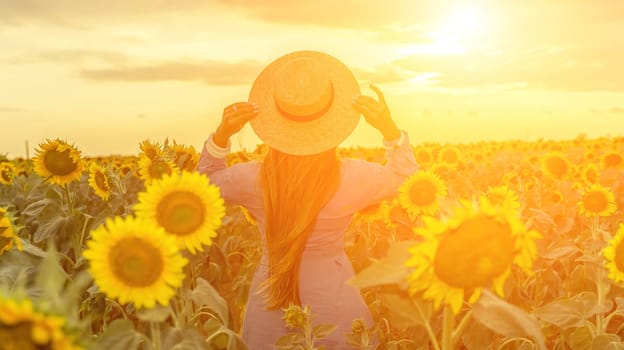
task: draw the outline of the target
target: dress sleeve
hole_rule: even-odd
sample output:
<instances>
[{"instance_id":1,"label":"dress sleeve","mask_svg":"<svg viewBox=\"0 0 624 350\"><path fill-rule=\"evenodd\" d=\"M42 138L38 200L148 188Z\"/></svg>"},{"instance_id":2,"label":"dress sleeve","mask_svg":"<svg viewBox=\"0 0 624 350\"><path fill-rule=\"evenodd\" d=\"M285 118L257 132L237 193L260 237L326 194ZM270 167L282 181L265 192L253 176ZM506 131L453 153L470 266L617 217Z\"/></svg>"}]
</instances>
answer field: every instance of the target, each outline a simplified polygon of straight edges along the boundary
<instances>
[{"instance_id":1,"label":"dress sleeve","mask_svg":"<svg viewBox=\"0 0 624 350\"><path fill-rule=\"evenodd\" d=\"M214 142L212 133L205 142L199 162L197 171L208 176L211 183L219 187L221 195L228 204L243 205L253 205L257 202L260 189L257 180L258 178L259 162L251 162L239 163L230 167L226 165L225 158L230 151L231 145L229 142L226 148L219 147Z\"/></svg>"},{"instance_id":2,"label":"dress sleeve","mask_svg":"<svg viewBox=\"0 0 624 350\"><path fill-rule=\"evenodd\" d=\"M398 193L398 189L408 176L418 170L418 166L406 132L402 131L400 138L391 142L384 142L385 154L387 162L383 165L358 159L343 159L343 172L342 179L343 183L339 191L341 210L345 210L350 214L382 201L393 197Z\"/></svg>"}]
</instances>

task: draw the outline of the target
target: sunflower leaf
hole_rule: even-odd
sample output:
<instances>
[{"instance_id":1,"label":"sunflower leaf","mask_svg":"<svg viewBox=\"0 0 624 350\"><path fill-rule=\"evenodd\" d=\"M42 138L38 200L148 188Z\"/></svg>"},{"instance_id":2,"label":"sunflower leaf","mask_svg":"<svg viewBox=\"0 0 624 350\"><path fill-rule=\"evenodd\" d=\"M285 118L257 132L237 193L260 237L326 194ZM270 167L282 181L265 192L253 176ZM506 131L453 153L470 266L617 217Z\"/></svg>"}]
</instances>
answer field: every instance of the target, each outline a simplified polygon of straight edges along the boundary
<instances>
[{"instance_id":1,"label":"sunflower leaf","mask_svg":"<svg viewBox=\"0 0 624 350\"><path fill-rule=\"evenodd\" d=\"M509 303L504 300L499 298L493 293L487 290L483 290L482 298L473 306L473 315L474 319L486 327L495 332L510 337L531 337L540 350L546 349L544 337L539 324L536 318L518 307Z\"/></svg>"},{"instance_id":2,"label":"sunflower leaf","mask_svg":"<svg viewBox=\"0 0 624 350\"><path fill-rule=\"evenodd\" d=\"M106 350L115 349L134 350L138 349L140 344L144 341L144 335L143 335L135 330L132 322L126 319L117 319L110 324L106 329L98 338L93 348L96 350Z\"/></svg>"},{"instance_id":3,"label":"sunflower leaf","mask_svg":"<svg viewBox=\"0 0 624 350\"><path fill-rule=\"evenodd\" d=\"M385 284L402 284L409 273L410 269L404 264L410 256L409 249L418 242L412 241L403 241L397 243L390 247L387 256L373 263L346 282L350 285L362 288L370 287Z\"/></svg>"},{"instance_id":4,"label":"sunflower leaf","mask_svg":"<svg viewBox=\"0 0 624 350\"><path fill-rule=\"evenodd\" d=\"M226 301L210 283L202 278L198 278L196 281L196 288L191 291L191 299L199 307L203 306L207 307L216 313L223 325L227 326L229 323L229 316L228 305Z\"/></svg>"}]
</instances>

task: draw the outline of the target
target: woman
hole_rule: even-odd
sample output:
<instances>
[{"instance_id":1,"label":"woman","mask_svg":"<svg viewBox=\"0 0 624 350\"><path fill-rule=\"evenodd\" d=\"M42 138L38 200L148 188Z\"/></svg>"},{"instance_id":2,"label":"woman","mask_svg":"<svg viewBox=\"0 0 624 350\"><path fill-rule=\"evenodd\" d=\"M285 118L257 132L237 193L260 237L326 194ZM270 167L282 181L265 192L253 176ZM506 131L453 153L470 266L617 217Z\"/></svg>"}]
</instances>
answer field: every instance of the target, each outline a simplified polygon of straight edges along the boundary
<instances>
[{"instance_id":1,"label":"woman","mask_svg":"<svg viewBox=\"0 0 624 350\"><path fill-rule=\"evenodd\" d=\"M407 134L399 130L392 119L381 91L371 85L379 100L360 94L356 80L346 67L332 56L312 51L301 51L284 56L270 64L256 79L248 102L233 103L224 109L221 124L205 143L198 170L208 175L212 183L220 187L222 196L228 203L244 205L257 220L263 242L264 254L254 275L243 322L242 337L251 349L272 349L278 338L289 331L284 325L282 309L294 304L310 306L314 324L333 324L339 327L320 343L327 349L348 349L345 334L350 332L352 320L362 318L372 327L372 319L358 289L345 284L355 273L344 251L344 233L356 211L395 195L399 186L417 167ZM385 165L353 159L338 159L335 147L355 128L360 115L383 135L387 161ZM249 162L227 167L224 159L230 148L229 139L243 127L249 121L256 133L270 148L263 162Z\"/></svg>"}]
</instances>

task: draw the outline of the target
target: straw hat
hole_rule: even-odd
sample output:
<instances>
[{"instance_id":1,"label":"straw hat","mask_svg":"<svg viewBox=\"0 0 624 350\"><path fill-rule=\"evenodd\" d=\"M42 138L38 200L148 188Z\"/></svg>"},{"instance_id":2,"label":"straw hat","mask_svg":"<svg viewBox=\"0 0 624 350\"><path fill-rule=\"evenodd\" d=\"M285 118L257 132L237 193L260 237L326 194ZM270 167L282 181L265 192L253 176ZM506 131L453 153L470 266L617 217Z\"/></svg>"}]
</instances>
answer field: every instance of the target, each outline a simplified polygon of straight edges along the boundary
<instances>
[{"instance_id":1,"label":"straw hat","mask_svg":"<svg viewBox=\"0 0 624 350\"><path fill-rule=\"evenodd\" d=\"M267 145L287 154L306 155L319 153L337 146L351 133L358 123L360 115L352 106L352 97L360 92L359 85L348 67L335 58L322 52L310 51L298 51L283 56L272 62L259 74L250 91L249 102L256 102L259 108L259 113L251 122L252 129Z\"/></svg>"}]
</instances>

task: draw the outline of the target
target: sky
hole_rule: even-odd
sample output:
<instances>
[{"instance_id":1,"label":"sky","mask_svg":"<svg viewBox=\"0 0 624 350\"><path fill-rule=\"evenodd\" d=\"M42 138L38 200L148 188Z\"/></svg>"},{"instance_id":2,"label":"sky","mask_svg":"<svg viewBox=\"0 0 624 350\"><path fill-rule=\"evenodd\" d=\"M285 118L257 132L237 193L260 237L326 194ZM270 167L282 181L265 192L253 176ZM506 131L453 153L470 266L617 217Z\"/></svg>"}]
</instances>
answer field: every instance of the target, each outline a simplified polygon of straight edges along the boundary
<instances>
[{"instance_id":1,"label":"sky","mask_svg":"<svg viewBox=\"0 0 624 350\"><path fill-rule=\"evenodd\" d=\"M487 140L528 139L571 139L582 133L592 137L624 135L624 0L492 0L488 1L408 0L323 0L301 1L273 0L131 0L92 1L78 0L0 0L0 154L16 157L33 156L38 145L47 139L60 138L73 144L87 156L138 154L140 142L147 139L162 143L166 138L200 150L206 137L218 126L224 106L247 99L253 81L267 64L285 54L300 50L318 50L340 59L355 73L364 94L375 95L367 86L372 82L382 89L398 127L408 132L413 145L425 142L460 143ZM382 137L362 120L354 132L341 146L380 147ZM249 125L232 139L234 149L254 149L260 142Z\"/></svg>"}]
</instances>

